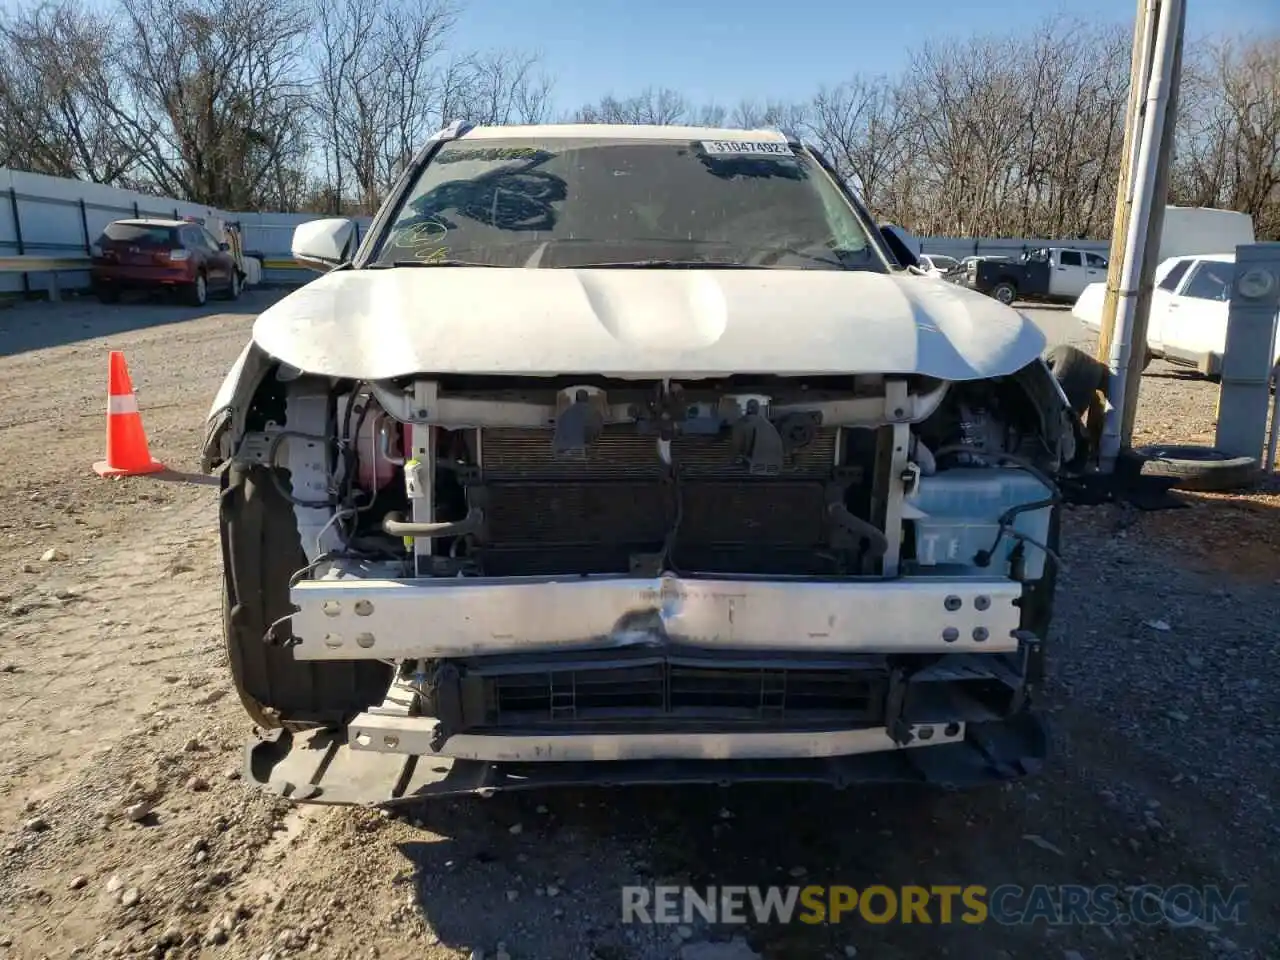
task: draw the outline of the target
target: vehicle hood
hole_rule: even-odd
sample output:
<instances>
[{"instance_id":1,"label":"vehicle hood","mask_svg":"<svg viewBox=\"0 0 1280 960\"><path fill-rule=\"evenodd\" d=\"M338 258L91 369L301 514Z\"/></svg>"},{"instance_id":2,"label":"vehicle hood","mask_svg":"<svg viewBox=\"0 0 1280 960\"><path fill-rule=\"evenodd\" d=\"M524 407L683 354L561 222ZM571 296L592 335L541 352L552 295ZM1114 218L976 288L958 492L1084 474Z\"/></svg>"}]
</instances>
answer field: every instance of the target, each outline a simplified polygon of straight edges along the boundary
<instances>
[{"instance_id":1,"label":"vehicle hood","mask_svg":"<svg viewBox=\"0 0 1280 960\"><path fill-rule=\"evenodd\" d=\"M672 377L693 378L761 372L789 375L855 373L920 374L951 380L979 379L1012 373L1039 357L1045 346L1044 334L1020 313L984 296L931 277L823 270L551 269L438 267L332 271L268 308L255 322L253 338L264 352L303 372L371 381L408 375L465 373L540 376L587 373L626 378Z\"/></svg>"}]
</instances>

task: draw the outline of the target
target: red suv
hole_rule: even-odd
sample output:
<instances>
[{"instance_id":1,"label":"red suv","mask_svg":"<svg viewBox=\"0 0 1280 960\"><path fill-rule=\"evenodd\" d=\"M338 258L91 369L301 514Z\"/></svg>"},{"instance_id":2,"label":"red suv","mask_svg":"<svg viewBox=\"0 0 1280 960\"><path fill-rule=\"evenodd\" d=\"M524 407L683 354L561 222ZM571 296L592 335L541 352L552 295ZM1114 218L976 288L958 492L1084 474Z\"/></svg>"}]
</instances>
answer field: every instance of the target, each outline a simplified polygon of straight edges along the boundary
<instances>
[{"instance_id":1,"label":"red suv","mask_svg":"<svg viewBox=\"0 0 1280 960\"><path fill-rule=\"evenodd\" d=\"M226 243L220 243L200 224L187 221L155 219L118 220L108 225L92 248L91 280L94 292L102 302L116 302L124 289L169 289L178 291L189 304L204 305L211 291L218 291L229 300L239 298L244 278Z\"/></svg>"}]
</instances>

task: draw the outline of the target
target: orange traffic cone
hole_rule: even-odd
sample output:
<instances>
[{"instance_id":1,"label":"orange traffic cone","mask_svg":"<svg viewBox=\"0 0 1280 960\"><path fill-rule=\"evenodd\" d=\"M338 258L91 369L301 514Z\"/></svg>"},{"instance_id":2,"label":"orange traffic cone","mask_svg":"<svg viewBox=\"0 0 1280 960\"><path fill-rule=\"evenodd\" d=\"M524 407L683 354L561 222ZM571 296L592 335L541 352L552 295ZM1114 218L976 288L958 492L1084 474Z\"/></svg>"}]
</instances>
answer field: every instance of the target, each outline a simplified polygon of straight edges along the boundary
<instances>
[{"instance_id":1,"label":"orange traffic cone","mask_svg":"<svg viewBox=\"0 0 1280 960\"><path fill-rule=\"evenodd\" d=\"M109 373L106 445L106 459L93 465L94 472L103 477L129 476L155 473L166 469L165 465L152 459L131 381L122 351L111 351L109 357Z\"/></svg>"}]
</instances>

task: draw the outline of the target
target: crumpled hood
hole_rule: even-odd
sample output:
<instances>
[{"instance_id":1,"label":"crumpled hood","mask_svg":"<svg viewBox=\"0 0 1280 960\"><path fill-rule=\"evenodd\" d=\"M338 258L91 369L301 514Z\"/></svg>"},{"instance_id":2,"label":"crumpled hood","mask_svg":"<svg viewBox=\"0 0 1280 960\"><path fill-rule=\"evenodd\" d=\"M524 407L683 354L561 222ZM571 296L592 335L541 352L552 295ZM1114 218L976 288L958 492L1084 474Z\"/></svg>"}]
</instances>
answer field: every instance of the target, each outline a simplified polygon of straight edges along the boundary
<instances>
[{"instance_id":1,"label":"crumpled hood","mask_svg":"<svg viewBox=\"0 0 1280 960\"><path fill-rule=\"evenodd\" d=\"M304 372L372 381L419 373L459 373L543 376L586 372L622 378L676 377L693 378L760 372L788 375L916 373L949 380L979 379L1012 373L1038 357L1046 345L1043 333L1020 313L976 292L930 277L822 270L550 269L431 267L378 270L340 270L325 274L266 310L255 322L254 339L265 352Z\"/></svg>"}]
</instances>

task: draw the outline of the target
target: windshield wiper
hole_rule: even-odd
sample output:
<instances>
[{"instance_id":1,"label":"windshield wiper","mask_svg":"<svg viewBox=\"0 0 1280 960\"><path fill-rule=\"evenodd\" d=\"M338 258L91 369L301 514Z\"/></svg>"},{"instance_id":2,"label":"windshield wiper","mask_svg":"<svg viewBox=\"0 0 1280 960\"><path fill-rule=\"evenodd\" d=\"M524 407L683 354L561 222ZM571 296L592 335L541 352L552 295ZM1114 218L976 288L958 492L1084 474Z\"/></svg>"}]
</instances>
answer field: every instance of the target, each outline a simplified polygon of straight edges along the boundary
<instances>
[{"instance_id":1,"label":"windshield wiper","mask_svg":"<svg viewBox=\"0 0 1280 960\"><path fill-rule=\"evenodd\" d=\"M496 264L476 262L456 259L435 259L430 261L422 260L398 260L390 262L381 262L370 264L366 269L416 268L429 267L498 267Z\"/></svg>"},{"instance_id":2,"label":"windshield wiper","mask_svg":"<svg viewBox=\"0 0 1280 960\"><path fill-rule=\"evenodd\" d=\"M635 268L644 269L761 269L753 265L728 261L655 259L618 261L573 265L572 269Z\"/></svg>"}]
</instances>

